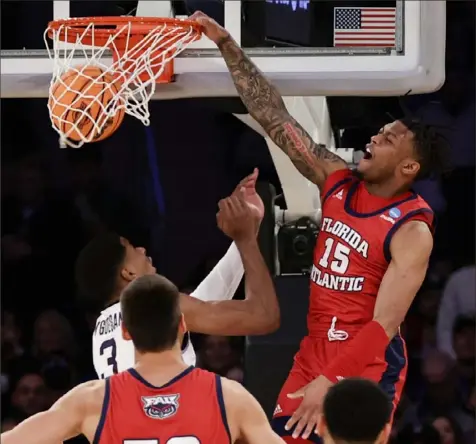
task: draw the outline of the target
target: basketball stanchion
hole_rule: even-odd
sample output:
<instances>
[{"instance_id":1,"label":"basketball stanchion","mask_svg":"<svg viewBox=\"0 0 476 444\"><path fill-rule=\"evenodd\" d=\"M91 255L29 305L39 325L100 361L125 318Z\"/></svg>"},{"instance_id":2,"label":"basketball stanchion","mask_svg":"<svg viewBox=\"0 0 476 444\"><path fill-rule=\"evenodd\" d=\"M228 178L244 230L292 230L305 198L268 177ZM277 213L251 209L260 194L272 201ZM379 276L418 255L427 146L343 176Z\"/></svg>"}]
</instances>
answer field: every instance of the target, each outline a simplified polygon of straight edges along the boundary
<instances>
[{"instance_id":1,"label":"basketball stanchion","mask_svg":"<svg viewBox=\"0 0 476 444\"><path fill-rule=\"evenodd\" d=\"M174 72L173 59L190 44L201 37L201 26L192 21L168 18L148 17L88 17L63 19L50 22L45 33L45 41L49 56L54 63L53 74L50 84L48 107L52 126L60 136L61 143L67 146L77 148L86 143L102 140L113 134L122 122L125 114L133 116L141 121L146 126L150 124L149 102L155 92L156 84L173 82ZM53 49L49 48L47 37L53 39ZM72 48L65 48L60 42L72 43ZM83 62L78 66L74 64L80 56ZM112 64L108 61L112 54Z\"/></svg>"}]
</instances>

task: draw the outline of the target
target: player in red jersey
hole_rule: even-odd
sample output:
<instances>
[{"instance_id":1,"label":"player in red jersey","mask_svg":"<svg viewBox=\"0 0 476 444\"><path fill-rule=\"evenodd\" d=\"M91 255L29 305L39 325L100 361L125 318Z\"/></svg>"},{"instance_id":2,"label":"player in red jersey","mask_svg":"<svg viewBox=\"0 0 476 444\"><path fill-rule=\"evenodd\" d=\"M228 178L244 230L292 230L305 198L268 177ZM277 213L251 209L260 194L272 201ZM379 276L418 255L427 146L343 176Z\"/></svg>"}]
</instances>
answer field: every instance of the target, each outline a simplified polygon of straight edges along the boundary
<instances>
[{"instance_id":1,"label":"player in red jersey","mask_svg":"<svg viewBox=\"0 0 476 444\"><path fill-rule=\"evenodd\" d=\"M23 422L12 430L1 435L1 444L49 444L63 441L83 433L91 443L99 444L199 444L203 443L226 444L240 441L252 444L281 444L285 443L272 430L264 412L257 402L240 384L185 364L181 356L181 346L186 330L184 317L180 310L178 289L164 277L154 274L139 277L126 287L121 296L122 326L124 339L133 341L136 353L136 365L131 369L102 380L91 381L77 386L58 401L46 412L40 413ZM221 211L230 221L233 214L232 201L230 207Z\"/></svg>"},{"instance_id":2,"label":"player in red jersey","mask_svg":"<svg viewBox=\"0 0 476 444\"><path fill-rule=\"evenodd\" d=\"M308 439L317 442L318 438L313 433L320 413L323 397L330 386L340 379L352 376L362 376L380 383L396 406L401 393L406 373L406 357L404 344L399 332L399 327L425 277L433 242L433 213L424 200L410 190L411 184L417 179L446 168L448 145L433 129L410 119L398 120L385 126L371 140L355 175L340 157L318 144L288 112L280 94L227 32L213 20L198 12L192 17L203 26L205 34L217 44L229 69L239 95L250 114L263 128L274 143L286 153L299 171L320 189L323 222L316 246L311 281L310 311L308 317L308 336L303 339L289 376L279 396L273 421L274 429L289 442L298 443ZM305 438L295 440L291 436Z\"/></svg>"}]
</instances>

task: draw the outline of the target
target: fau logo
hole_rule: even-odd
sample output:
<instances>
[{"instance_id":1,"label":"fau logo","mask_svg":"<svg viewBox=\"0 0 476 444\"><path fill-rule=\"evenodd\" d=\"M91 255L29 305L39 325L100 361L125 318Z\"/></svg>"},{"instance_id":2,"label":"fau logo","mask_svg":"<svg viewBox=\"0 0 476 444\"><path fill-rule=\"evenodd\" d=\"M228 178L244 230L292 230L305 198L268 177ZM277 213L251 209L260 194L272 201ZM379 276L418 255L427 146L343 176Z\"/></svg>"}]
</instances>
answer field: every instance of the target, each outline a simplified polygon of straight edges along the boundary
<instances>
[{"instance_id":1,"label":"fau logo","mask_svg":"<svg viewBox=\"0 0 476 444\"><path fill-rule=\"evenodd\" d=\"M153 419L166 419L176 414L179 406L178 400L180 396L178 393L173 395L164 395L145 397L141 397L143 404L144 411L146 415Z\"/></svg>"}]
</instances>

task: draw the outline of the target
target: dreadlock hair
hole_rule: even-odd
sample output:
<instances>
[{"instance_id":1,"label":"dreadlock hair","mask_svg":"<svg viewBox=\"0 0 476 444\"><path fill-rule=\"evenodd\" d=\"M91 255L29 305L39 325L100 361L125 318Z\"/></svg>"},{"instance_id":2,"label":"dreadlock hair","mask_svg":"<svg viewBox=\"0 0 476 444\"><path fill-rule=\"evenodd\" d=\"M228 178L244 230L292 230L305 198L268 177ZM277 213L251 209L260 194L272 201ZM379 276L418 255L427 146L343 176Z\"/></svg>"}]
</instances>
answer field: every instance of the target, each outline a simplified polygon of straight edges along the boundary
<instances>
[{"instance_id":1,"label":"dreadlock hair","mask_svg":"<svg viewBox=\"0 0 476 444\"><path fill-rule=\"evenodd\" d=\"M439 176L448 172L451 170L450 161L450 145L448 141L442 134L438 132L438 127L426 124L420 120L413 117L407 117L398 120L409 129L413 134L414 148L420 164L420 170L417 176L417 180L424 179L434 175Z\"/></svg>"}]
</instances>

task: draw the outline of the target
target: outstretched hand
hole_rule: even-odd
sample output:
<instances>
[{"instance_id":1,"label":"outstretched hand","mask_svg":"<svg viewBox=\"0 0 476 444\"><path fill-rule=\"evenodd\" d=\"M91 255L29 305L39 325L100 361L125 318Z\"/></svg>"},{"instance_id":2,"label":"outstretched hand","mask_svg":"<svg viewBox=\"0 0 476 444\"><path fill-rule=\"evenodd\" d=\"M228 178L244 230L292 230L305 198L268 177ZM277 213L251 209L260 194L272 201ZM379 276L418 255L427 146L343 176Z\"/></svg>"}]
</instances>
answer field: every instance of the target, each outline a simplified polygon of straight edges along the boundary
<instances>
[{"instance_id":1,"label":"outstretched hand","mask_svg":"<svg viewBox=\"0 0 476 444\"><path fill-rule=\"evenodd\" d=\"M313 432L317 433L317 427L320 417L324 398L328 389L334 384L322 375L292 394L288 394L288 398L293 399L303 399L300 405L296 410L285 426L286 430L290 430L295 426L292 436L295 438L301 437L306 440Z\"/></svg>"},{"instance_id":2,"label":"outstretched hand","mask_svg":"<svg viewBox=\"0 0 476 444\"><path fill-rule=\"evenodd\" d=\"M259 175L259 171L256 167L251 174L242 179L233 192L231 196L237 196L241 193L243 197L247 203L252 209L260 220L261 221L264 216L264 205L262 199L256 191L256 183Z\"/></svg>"},{"instance_id":3,"label":"outstretched hand","mask_svg":"<svg viewBox=\"0 0 476 444\"><path fill-rule=\"evenodd\" d=\"M211 40L217 44L222 40L227 38L229 35L228 31L225 29L214 20L202 12L201 11L197 11L189 17L189 20L193 20L200 24L203 28L203 33Z\"/></svg>"},{"instance_id":4,"label":"outstretched hand","mask_svg":"<svg viewBox=\"0 0 476 444\"><path fill-rule=\"evenodd\" d=\"M256 239L256 228L259 221L255 209L245 201L245 189L241 188L239 192L234 194L227 198L220 200L219 205L219 211L217 214L217 223L219 228L228 236L237 242L247 240Z\"/></svg>"}]
</instances>

